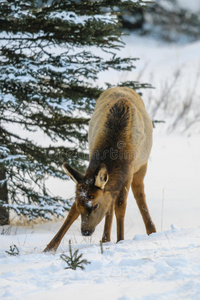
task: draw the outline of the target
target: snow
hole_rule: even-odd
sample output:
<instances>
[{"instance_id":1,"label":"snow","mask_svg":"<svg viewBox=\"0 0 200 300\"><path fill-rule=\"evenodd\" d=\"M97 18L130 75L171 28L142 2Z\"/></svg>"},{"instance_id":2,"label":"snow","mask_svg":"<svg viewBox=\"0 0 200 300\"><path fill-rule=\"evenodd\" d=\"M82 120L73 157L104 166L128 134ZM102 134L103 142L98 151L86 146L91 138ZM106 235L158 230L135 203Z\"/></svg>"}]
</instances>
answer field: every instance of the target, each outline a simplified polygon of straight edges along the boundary
<instances>
[{"instance_id":1,"label":"snow","mask_svg":"<svg viewBox=\"0 0 200 300\"><path fill-rule=\"evenodd\" d=\"M161 44L146 37L140 38L133 35L125 38L127 45L121 52L122 56L140 57L140 61L135 62L137 69L132 73L124 71L119 79L114 71L106 77L104 71L98 82L108 81L112 75L112 84L126 80L136 80L151 83L156 89L143 91L143 99L151 115L159 120L166 120L165 124L158 124L154 130L154 141L145 182L145 187L149 209L158 232L147 237L142 219L131 192L129 193L125 224L125 240L116 244L116 225L114 220L111 243L103 244L103 254L99 242L101 238L103 229L103 221L98 225L92 237L88 238L82 236L80 232L80 218L74 223L66 234L56 254L41 253L63 223L63 218L56 222L51 222L40 224L35 224L4 226L0 228L0 299L12 300L25 299L65 299L76 300L83 299L136 300L200 299L200 203L199 199L200 191L200 154L199 121L190 126L193 120L198 120L199 109L200 89L198 74L200 63L199 51L200 47L200 41L186 45L175 45ZM78 250L91 264L85 266L85 270L78 270L65 269L66 264L59 256L64 253L69 256L68 241L71 240L73 251ZM70 181L63 182L51 181L55 193L67 198L74 196L74 183ZM192 95L192 103L188 111L170 131L170 125L175 122L180 113L184 102ZM155 105L163 96L163 91L167 84L172 87L164 104L162 102L158 111L154 113ZM6 252L15 244L19 250L19 255L11 256ZM172 85L176 71L180 70L180 77Z\"/></svg>"},{"instance_id":2,"label":"snow","mask_svg":"<svg viewBox=\"0 0 200 300\"><path fill-rule=\"evenodd\" d=\"M48 240L51 234L45 234L45 230L40 225L40 228L27 229L15 235L1 235L1 252L0 256L1 264L0 283L1 299L53 299L66 299L66 294L69 299L89 299L93 300L95 294L95 299L158 299L199 299L200 293L200 278L199 274L200 270L199 250L200 240L200 229L190 229L180 230L174 226L170 229L162 233L155 233L150 236L142 235L136 235L134 239L126 240L116 244L112 242L104 245L102 255L98 242L93 242L83 241L79 244L76 243L72 245L72 251L78 250L91 264L85 266L85 270L65 270L66 264L60 257L60 253L63 251L68 254L67 245L61 247L56 255L40 253L43 246ZM20 252L19 256L10 256L6 254L4 249L8 250L11 243L11 236L13 244L17 244Z\"/></svg>"},{"instance_id":3,"label":"snow","mask_svg":"<svg viewBox=\"0 0 200 300\"><path fill-rule=\"evenodd\" d=\"M87 206L91 208L92 208L92 206L93 202L91 201L87 201Z\"/></svg>"},{"instance_id":4,"label":"snow","mask_svg":"<svg viewBox=\"0 0 200 300\"><path fill-rule=\"evenodd\" d=\"M177 3L178 1L178 6L182 8L183 9L188 10L194 13L197 13L195 12L200 11L200 2L195 0L189 0L191 1L185 0L178 0Z\"/></svg>"},{"instance_id":5,"label":"snow","mask_svg":"<svg viewBox=\"0 0 200 300\"><path fill-rule=\"evenodd\" d=\"M1 159L0 158L0 163L10 160L23 159L27 158L26 157L25 155L9 155L8 157Z\"/></svg>"},{"instance_id":6,"label":"snow","mask_svg":"<svg viewBox=\"0 0 200 300\"><path fill-rule=\"evenodd\" d=\"M175 8L179 10L182 9L186 10L192 13L198 13L196 12L200 11L200 2L196 0L189 0L191 1L185 0L179 0L173 1L176 3L170 2L172 1L160 0L155 1L157 2L161 5L166 9L169 11L174 11L175 9Z\"/></svg>"},{"instance_id":7,"label":"snow","mask_svg":"<svg viewBox=\"0 0 200 300\"><path fill-rule=\"evenodd\" d=\"M92 21L94 20L103 22L108 24L111 23L116 23L117 21L117 20L116 16L112 16L111 14L106 14L105 16L99 15L95 15L91 16L83 15L82 16L78 15L72 11L67 11L69 12L64 11L62 12L54 12L50 13L49 17L53 19L55 18L60 19L61 19L64 21L71 22L77 25L77 24L81 24L83 25L87 22Z\"/></svg>"}]
</instances>

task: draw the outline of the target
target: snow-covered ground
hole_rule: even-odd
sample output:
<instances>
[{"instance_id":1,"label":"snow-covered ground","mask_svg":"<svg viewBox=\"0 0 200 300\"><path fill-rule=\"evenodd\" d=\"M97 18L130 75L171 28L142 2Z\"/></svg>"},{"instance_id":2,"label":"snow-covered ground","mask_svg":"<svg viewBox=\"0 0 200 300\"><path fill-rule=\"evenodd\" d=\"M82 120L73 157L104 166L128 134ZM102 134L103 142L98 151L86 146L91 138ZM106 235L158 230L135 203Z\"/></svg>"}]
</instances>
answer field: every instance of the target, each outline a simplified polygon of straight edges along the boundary
<instances>
[{"instance_id":1,"label":"snow-covered ground","mask_svg":"<svg viewBox=\"0 0 200 300\"><path fill-rule=\"evenodd\" d=\"M131 36L125 39L127 45L121 54L141 58L136 64L137 69L131 74L124 72L119 79L112 73L112 83L128 79L151 83L156 89L143 91L143 98L152 117L167 123L158 124L154 132L154 142L145 183L149 208L158 232L147 237L143 223L132 194L129 193L125 225L125 241L116 244L115 222L112 231L112 242L104 245L102 254L99 243L102 234L103 222L99 225L91 238L83 238L80 233L80 219L76 221L69 230L55 255L41 252L60 227L63 221L26 226L6 226L0 229L0 299L80 299L100 299L119 300L142 299L148 300L163 299L200 299L200 164L200 123L190 124L193 120L197 121L199 113L200 91L199 73L200 67L200 42L182 46L160 44L147 38L142 38ZM91 262L84 270L65 270L66 264L60 257L60 253L68 254L68 242L71 238L73 252L77 248L82 253L84 258ZM54 193L67 196L73 196L74 190L74 184L70 181L61 184L55 183ZM19 250L19 255L11 256L6 252L15 244ZM182 115L183 106L191 97L189 110ZM170 88L167 97L163 97L163 90ZM160 108L155 114L154 109L156 103L160 103ZM174 81L174 77L178 70L181 75ZM107 80L102 73L102 81ZM174 123L174 128L169 126Z\"/></svg>"},{"instance_id":2,"label":"snow-covered ground","mask_svg":"<svg viewBox=\"0 0 200 300\"><path fill-rule=\"evenodd\" d=\"M89 242L84 240L79 236L78 232L74 232L73 252L76 248L82 253L84 258L91 262L84 270L65 270L66 264L60 257L60 254L63 250L67 254L67 246L61 246L56 255L46 254L41 254L42 247L49 239L52 234L46 232L45 228L37 227L23 230L23 233L19 227L16 235L1 235L1 268L0 274L1 299L71 299L85 299L89 300L98 299L119 300L142 299L200 299L200 257L199 253L200 237L200 228L180 230L174 226L170 230L160 233L153 234L148 237L145 235L135 235L135 237L121 242L117 244L113 243L109 243L103 246L103 254L101 254L100 246L93 241ZM5 249L9 249L11 243L18 245L20 251L20 255L15 257L11 257L5 253Z\"/></svg>"}]
</instances>

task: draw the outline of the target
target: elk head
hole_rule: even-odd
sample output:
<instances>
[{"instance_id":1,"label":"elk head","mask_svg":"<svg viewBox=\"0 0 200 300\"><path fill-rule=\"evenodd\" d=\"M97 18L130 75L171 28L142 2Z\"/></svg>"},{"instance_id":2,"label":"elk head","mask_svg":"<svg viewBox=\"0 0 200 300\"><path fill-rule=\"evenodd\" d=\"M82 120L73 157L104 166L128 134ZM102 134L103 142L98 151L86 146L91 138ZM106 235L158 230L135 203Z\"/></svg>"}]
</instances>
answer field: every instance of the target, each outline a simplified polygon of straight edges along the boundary
<instances>
[{"instance_id":1,"label":"elk head","mask_svg":"<svg viewBox=\"0 0 200 300\"><path fill-rule=\"evenodd\" d=\"M111 204L112 200L110 194L106 189L109 177L107 168L105 164L100 164L92 174L88 175L83 175L73 168L66 163L62 164L64 169L69 176L76 184L76 196L75 201L77 210L81 216L81 231L82 235L86 236L90 236L94 232L96 227L103 218L108 210Z\"/></svg>"}]
</instances>

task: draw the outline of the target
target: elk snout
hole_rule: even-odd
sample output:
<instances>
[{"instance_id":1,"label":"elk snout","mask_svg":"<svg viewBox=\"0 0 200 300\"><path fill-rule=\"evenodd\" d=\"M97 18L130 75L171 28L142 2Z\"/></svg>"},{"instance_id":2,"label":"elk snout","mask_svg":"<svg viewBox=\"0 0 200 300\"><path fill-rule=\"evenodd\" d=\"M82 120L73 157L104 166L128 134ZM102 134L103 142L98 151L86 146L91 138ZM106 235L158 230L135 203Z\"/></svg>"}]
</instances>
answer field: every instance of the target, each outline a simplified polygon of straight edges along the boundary
<instances>
[{"instance_id":1,"label":"elk snout","mask_svg":"<svg viewBox=\"0 0 200 300\"><path fill-rule=\"evenodd\" d=\"M81 229L81 232L83 236L91 236L95 230L93 229Z\"/></svg>"}]
</instances>

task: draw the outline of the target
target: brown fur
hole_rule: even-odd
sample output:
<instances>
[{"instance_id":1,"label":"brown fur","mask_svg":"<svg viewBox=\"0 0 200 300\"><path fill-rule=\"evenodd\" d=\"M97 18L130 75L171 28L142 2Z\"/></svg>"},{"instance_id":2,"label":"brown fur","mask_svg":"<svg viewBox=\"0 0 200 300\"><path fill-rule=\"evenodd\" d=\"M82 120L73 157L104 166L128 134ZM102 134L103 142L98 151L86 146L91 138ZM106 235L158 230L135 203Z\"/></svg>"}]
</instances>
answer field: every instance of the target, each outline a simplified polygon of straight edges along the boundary
<instances>
[{"instance_id":1,"label":"brown fur","mask_svg":"<svg viewBox=\"0 0 200 300\"><path fill-rule=\"evenodd\" d=\"M146 202L143 181L147 168L147 164L151 149L152 143L152 123L147 113L143 102L139 95L132 89L124 87L117 87L108 90L101 94L96 103L95 109L89 125L89 139L90 157L89 165L84 176L75 170L66 163L63 166L69 176L77 183L76 192L76 199L62 227L47 246L44 251L56 250L60 243L64 235L74 221L81 215L81 230L83 235L91 235L94 231L98 223L105 217L105 224L102 238L103 242L110 241L110 235L114 210L116 215L117 225L117 241L124 239L124 219L126 207L126 202L130 185L132 190L145 224L147 233L149 234L156 231L155 227L151 219Z\"/></svg>"}]
</instances>

